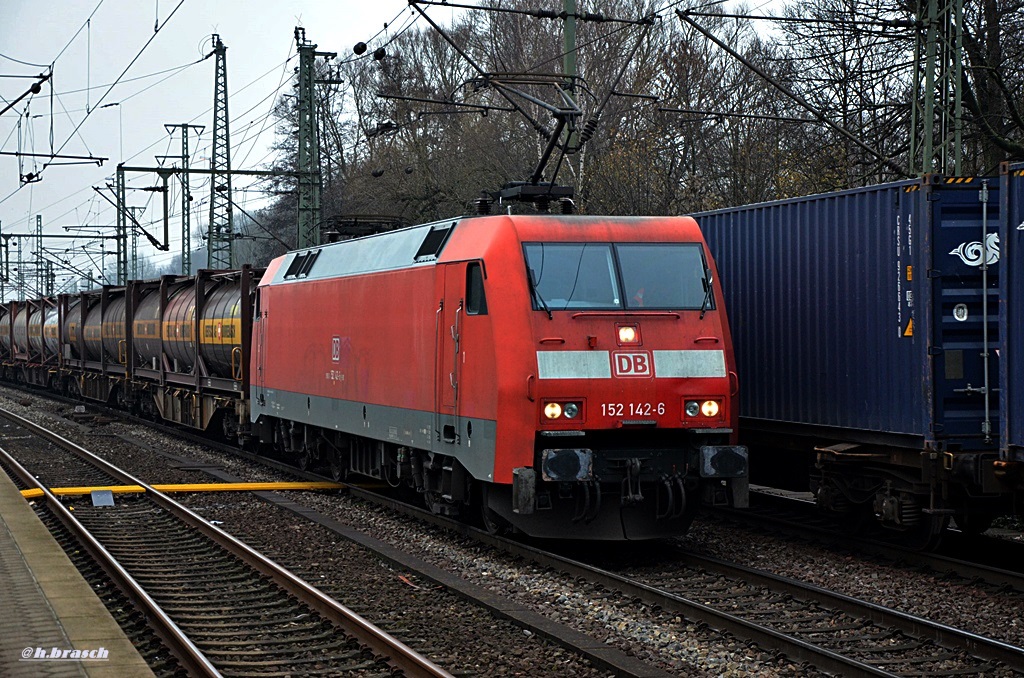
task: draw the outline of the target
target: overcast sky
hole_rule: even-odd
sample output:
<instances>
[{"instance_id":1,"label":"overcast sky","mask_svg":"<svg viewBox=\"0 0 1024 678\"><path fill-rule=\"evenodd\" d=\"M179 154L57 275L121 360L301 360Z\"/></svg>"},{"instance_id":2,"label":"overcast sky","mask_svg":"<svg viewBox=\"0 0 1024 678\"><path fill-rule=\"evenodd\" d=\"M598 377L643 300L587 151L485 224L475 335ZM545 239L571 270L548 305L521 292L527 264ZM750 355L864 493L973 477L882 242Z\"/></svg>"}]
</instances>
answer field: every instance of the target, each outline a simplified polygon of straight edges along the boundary
<instances>
[{"instance_id":1,"label":"overcast sky","mask_svg":"<svg viewBox=\"0 0 1024 678\"><path fill-rule=\"evenodd\" d=\"M201 137L191 136L192 166L208 167L212 124L214 58L196 63L211 51L211 33L218 33L227 47L233 169L257 169L269 159L274 136L273 121L266 118L278 94L291 92L289 80L297 63L293 28L303 25L308 40L344 59L353 58L352 46L361 40L370 43L369 54L413 18L405 0L287 0L139 0L0 0L0 110L26 92L35 80L8 76L35 76L53 64L53 80L36 96L21 101L0 117L0 152L51 153L51 119L53 150L68 155L108 157L100 168L94 164L42 167L42 161L0 155L0 230L5 233L34 231L37 213L42 215L46 232L60 232L67 225L113 223L114 211L92 188L111 181L118 163L153 167L156 155L181 155L181 135L169 136L163 125L185 123L207 126ZM161 205L153 193L129 191L128 205L149 205L142 223L161 219ZM259 194L239 192L235 202L259 208ZM42 180L20 187L19 173L41 172ZM180 236L173 236L170 253L160 255L165 261L180 250ZM451 10L434 9L430 14L446 24ZM128 180L140 186L156 182L140 175ZM140 245L140 254L153 255L156 251ZM234 188L244 188L244 181L235 179ZM193 188L204 179L192 175ZM193 209L193 227L201 218Z\"/></svg>"},{"instance_id":2,"label":"overcast sky","mask_svg":"<svg viewBox=\"0 0 1024 678\"><path fill-rule=\"evenodd\" d=\"M22 99L0 117L0 151L102 157L106 162L64 165L61 158L44 168L46 160L0 155L0 233L34 233L37 214L42 216L45 233L66 233L61 227L115 223L113 207L92 188L112 183L117 165L156 166L156 155L181 155L180 131L171 137L163 125L186 123L206 126L202 134L190 133L191 166L208 168L212 126L214 59L202 60L212 49L211 34L218 33L227 48L229 101L233 169L260 169L271 159L275 128L269 113L279 95L291 92L291 78L297 63L294 28L301 25L320 51L338 52L338 59L355 59L351 47L362 40L370 45L362 59L372 68L371 53L399 33L417 16L403 0L79 0L0 0L0 111L16 100L53 64L53 76L38 95ZM173 190L170 252L160 253L140 239L140 254L161 265L181 252L179 191ZM128 190L127 205L147 207L140 220L145 226L162 222L162 208L158 193ZM192 174L192 231L208 219L208 178ZM245 190L248 179L233 178L234 201L251 211L267 203L266 195ZM98 256L84 262L83 241L46 241L47 249L71 248L77 268L99 269ZM157 185L156 175L128 174L129 188ZM449 24L454 10L434 6L427 11L439 24ZM41 174L41 180L23 185L20 175ZM777 3L754 0L755 12ZM558 8L561 0L541 0L540 5ZM420 28L427 24L420 18L413 26ZM202 243L193 236L193 249Z\"/></svg>"}]
</instances>

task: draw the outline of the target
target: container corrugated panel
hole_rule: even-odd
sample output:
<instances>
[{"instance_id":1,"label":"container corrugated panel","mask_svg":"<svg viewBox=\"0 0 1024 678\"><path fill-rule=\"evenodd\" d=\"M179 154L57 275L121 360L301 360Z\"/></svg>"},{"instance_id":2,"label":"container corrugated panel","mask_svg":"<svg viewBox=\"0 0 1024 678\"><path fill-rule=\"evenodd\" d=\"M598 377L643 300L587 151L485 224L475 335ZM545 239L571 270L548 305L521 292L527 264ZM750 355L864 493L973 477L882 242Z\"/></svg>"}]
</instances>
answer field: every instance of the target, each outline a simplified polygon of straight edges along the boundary
<instances>
[{"instance_id":1,"label":"container corrugated panel","mask_svg":"<svg viewBox=\"0 0 1024 678\"><path fill-rule=\"evenodd\" d=\"M988 448L982 428L987 417L997 434L998 406L994 392L999 370L990 357L989 409L986 418L981 254L986 250L990 263L998 254L998 187L992 185L986 209L980 201L980 180L928 178L703 213L696 215L719 267L736 347L741 388L741 415L748 426L763 422L820 426L843 432L841 438L856 441L863 432L894 434L898 444ZM987 270L990 343L998 341L997 264ZM983 220L988 234L982 244Z\"/></svg>"},{"instance_id":2,"label":"container corrugated panel","mask_svg":"<svg viewBox=\"0 0 1024 678\"><path fill-rule=\"evenodd\" d=\"M1001 318L1000 383L1002 399L1002 457L1024 462L1024 375L1024 356L1020 353L1024 340L1024 268L1024 168L1024 162L1004 167L1001 178L1001 239L1003 259L1008 263L1001 281L1000 294Z\"/></svg>"}]
</instances>

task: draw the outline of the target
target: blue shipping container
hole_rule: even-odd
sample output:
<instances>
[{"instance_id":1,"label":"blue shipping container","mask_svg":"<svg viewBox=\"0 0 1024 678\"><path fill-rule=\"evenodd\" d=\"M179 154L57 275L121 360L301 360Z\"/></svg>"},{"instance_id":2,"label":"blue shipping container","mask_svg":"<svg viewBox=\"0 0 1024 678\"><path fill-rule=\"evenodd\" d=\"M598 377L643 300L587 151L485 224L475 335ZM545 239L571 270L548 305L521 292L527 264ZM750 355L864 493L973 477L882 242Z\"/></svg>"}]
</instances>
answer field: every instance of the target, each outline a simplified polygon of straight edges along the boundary
<instances>
[{"instance_id":1,"label":"blue shipping container","mask_svg":"<svg viewBox=\"0 0 1024 678\"><path fill-rule=\"evenodd\" d=\"M741 432L760 431L812 436L816 446L843 443L936 452L998 449L999 420L998 379L999 186L996 180L933 177L696 214L717 263L734 335L741 389Z\"/></svg>"}]
</instances>

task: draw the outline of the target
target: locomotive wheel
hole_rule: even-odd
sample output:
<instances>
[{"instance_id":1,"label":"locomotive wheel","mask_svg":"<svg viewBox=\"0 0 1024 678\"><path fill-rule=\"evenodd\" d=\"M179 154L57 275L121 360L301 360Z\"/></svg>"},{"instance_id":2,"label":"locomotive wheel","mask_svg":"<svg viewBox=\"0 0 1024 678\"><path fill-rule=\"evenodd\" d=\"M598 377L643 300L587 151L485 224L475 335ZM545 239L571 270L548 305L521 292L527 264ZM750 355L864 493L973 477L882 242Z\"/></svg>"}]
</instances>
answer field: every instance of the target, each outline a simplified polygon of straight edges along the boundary
<instances>
[{"instance_id":1,"label":"locomotive wheel","mask_svg":"<svg viewBox=\"0 0 1024 678\"><path fill-rule=\"evenodd\" d=\"M496 536L503 536L512 533L511 526L500 514L489 508L488 499L488 491L487 486L481 483L477 495L479 499L477 503L479 509L478 514L480 527L490 534Z\"/></svg>"},{"instance_id":2,"label":"locomotive wheel","mask_svg":"<svg viewBox=\"0 0 1024 678\"><path fill-rule=\"evenodd\" d=\"M503 536L511 533L511 527L504 518L487 506L481 506L480 511L481 524L484 530L489 534L496 536Z\"/></svg>"},{"instance_id":3,"label":"locomotive wheel","mask_svg":"<svg viewBox=\"0 0 1024 678\"><path fill-rule=\"evenodd\" d=\"M337 453L332 453L330 457L329 468L330 476L334 482L341 482L346 476L346 470L341 458Z\"/></svg>"},{"instance_id":4,"label":"locomotive wheel","mask_svg":"<svg viewBox=\"0 0 1024 678\"><path fill-rule=\"evenodd\" d=\"M294 463L297 468L302 471L305 471L309 469L311 462L311 456L308 449L303 449L298 455L294 457Z\"/></svg>"}]
</instances>

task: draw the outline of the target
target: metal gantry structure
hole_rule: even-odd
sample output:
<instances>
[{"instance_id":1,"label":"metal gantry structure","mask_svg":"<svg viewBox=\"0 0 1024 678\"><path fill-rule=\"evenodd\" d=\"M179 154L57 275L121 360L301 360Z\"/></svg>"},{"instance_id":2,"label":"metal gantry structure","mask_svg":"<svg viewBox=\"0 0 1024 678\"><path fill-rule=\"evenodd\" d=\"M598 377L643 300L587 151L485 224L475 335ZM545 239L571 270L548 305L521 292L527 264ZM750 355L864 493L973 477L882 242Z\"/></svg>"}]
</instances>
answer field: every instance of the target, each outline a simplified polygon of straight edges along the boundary
<instances>
[{"instance_id":1,"label":"metal gantry structure","mask_svg":"<svg viewBox=\"0 0 1024 678\"><path fill-rule=\"evenodd\" d=\"M295 38L299 55L298 80L298 221L296 246L300 249L319 245L321 241L320 233L321 181L319 144L315 100L315 63L317 57L332 58L337 54L332 52L316 52L317 45L306 40L304 28L295 27Z\"/></svg>"},{"instance_id":2,"label":"metal gantry structure","mask_svg":"<svg viewBox=\"0 0 1024 678\"><path fill-rule=\"evenodd\" d=\"M215 76L212 147L211 156L211 182L210 211L208 234L208 267L215 269L227 269L233 266L233 246L234 234L232 218L231 169L226 56L226 47L218 35L214 33Z\"/></svg>"},{"instance_id":3,"label":"metal gantry structure","mask_svg":"<svg viewBox=\"0 0 1024 678\"><path fill-rule=\"evenodd\" d=\"M182 189L182 209L181 216L182 238L182 266L182 275L191 275L192 271L191 254L191 229L190 222L192 197L190 188L189 171L190 160L189 139L189 129L196 129L200 135L206 126L181 123L179 124L165 124L165 128L169 134L173 134L173 130L180 129L182 139L181 170L178 174Z\"/></svg>"},{"instance_id":4,"label":"metal gantry structure","mask_svg":"<svg viewBox=\"0 0 1024 678\"><path fill-rule=\"evenodd\" d=\"M116 269L116 284L121 285L138 276L138 240L140 233L159 249L166 251L169 247L169 178L178 175L181 187L182 275L192 274L190 174L209 174L211 190L208 240L210 268L227 269L234 265L233 247L234 235L231 180L233 174L263 177L280 176L282 172L233 170L231 166L226 55L226 47L217 33L212 35L215 70L212 147L210 169L190 168L190 134L194 131L201 134L206 127L189 123L165 124L166 131L172 136L179 129L182 143L180 156L158 156L158 160L180 160L180 165L168 167L131 167L121 164L117 167L115 184L106 186L113 192L113 199L103 196L117 208L113 235L96 237L115 241ZM304 28L295 28L295 37L300 60L298 69L298 171L283 173L295 177L298 196L298 227L297 246L301 248L321 244L320 219L321 181L319 141L314 88L317 83L315 66L317 57L333 58L337 53L316 51L317 45L306 40ZM137 218L146 208L126 205L126 172L156 172L163 186L146 188L163 194L164 237L162 243L145 231ZM36 238L38 293L52 294L55 278L53 263L43 256L42 237L73 237L42 235L42 215L37 215L36 231L28 234L3 234L3 250L8 253L9 239L16 236L17 260L17 276L14 282L22 294L26 294L23 238ZM0 298L3 298L4 284L10 282L10 257L5 254L3 263L5 276L0 279Z\"/></svg>"},{"instance_id":5,"label":"metal gantry structure","mask_svg":"<svg viewBox=\"0 0 1024 678\"><path fill-rule=\"evenodd\" d=\"M920 0L917 12L918 31L915 52L915 65L910 137L910 160L913 170L920 175L937 173L959 176L962 171L963 143L962 135L963 107L962 97L963 77L963 35L964 9L963 0Z\"/></svg>"}]
</instances>

